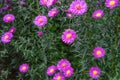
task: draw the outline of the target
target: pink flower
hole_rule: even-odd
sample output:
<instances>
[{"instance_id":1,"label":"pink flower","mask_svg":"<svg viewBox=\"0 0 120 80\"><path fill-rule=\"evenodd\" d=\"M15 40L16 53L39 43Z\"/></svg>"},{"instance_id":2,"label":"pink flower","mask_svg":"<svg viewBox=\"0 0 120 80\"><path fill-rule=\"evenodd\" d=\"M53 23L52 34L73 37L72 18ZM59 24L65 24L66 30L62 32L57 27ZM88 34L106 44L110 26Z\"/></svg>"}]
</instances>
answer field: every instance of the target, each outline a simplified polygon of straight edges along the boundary
<instances>
[{"instance_id":1,"label":"pink flower","mask_svg":"<svg viewBox=\"0 0 120 80\"><path fill-rule=\"evenodd\" d=\"M7 23L13 22L15 20L15 16L12 14L7 14L3 17L3 21Z\"/></svg>"},{"instance_id":2,"label":"pink flower","mask_svg":"<svg viewBox=\"0 0 120 80\"><path fill-rule=\"evenodd\" d=\"M62 37L62 41L67 44L69 44L73 43L76 38L76 36L77 36L75 31L71 29L67 29L63 32Z\"/></svg>"},{"instance_id":3,"label":"pink flower","mask_svg":"<svg viewBox=\"0 0 120 80\"><path fill-rule=\"evenodd\" d=\"M58 67L53 65L49 67L48 68L46 74L47 72L47 75L51 76L56 72L57 68Z\"/></svg>"},{"instance_id":4,"label":"pink flower","mask_svg":"<svg viewBox=\"0 0 120 80\"><path fill-rule=\"evenodd\" d=\"M63 70L65 77L71 77L73 75L74 71L75 70L71 67L67 67Z\"/></svg>"},{"instance_id":5,"label":"pink flower","mask_svg":"<svg viewBox=\"0 0 120 80\"><path fill-rule=\"evenodd\" d=\"M29 66L29 64L25 63L19 66L19 71L23 73L28 72Z\"/></svg>"},{"instance_id":6,"label":"pink flower","mask_svg":"<svg viewBox=\"0 0 120 80\"><path fill-rule=\"evenodd\" d=\"M71 3L69 8L68 11L69 12L70 12L75 15L83 15L86 11L87 13L87 5L85 1L83 0L74 0L76 1L72 1L72 3Z\"/></svg>"},{"instance_id":7,"label":"pink flower","mask_svg":"<svg viewBox=\"0 0 120 80\"><path fill-rule=\"evenodd\" d=\"M106 0L105 5L107 7L111 9L112 9L119 5L119 0Z\"/></svg>"},{"instance_id":8,"label":"pink flower","mask_svg":"<svg viewBox=\"0 0 120 80\"><path fill-rule=\"evenodd\" d=\"M48 13L48 16L52 18L56 16L58 13L58 9L56 8L51 9Z\"/></svg>"},{"instance_id":9,"label":"pink flower","mask_svg":"<svg viewBox=\"0 0 120 80\"><path fill-rule=\"evenodd\" d=\"M55 4L58 0L48 0L47 4L46 4L48 8Z\"/></svg>"},{"instance_id":10,"label":"pink flower","mask_svg":"<svg viewBox=\"0 0 120 80\"><path fill-rule=\"evenodd\" d=\"M105 52L104 48L97 46L99 47L94 48L93 53L94 57L97 58L101 58L105 56Z\"/></svg>"},{"instance_id":11,"label":"pink flower","mask_svg":"<svg viewBox=\"0 0 120 80\"><path fill-rule=\"evenodd\" d=\"M70 13L66 13L66 16L69 18L73 17L72 16L72 14Z\"/></svg>"},{"instance_id":12,"label":"pink flower","mask_svg":"<svg viewBox=\"0 0 120 80\"><path fill-rule=\"evenodd\" d=\"M40 0L39 3L40 5L47 6L47 4L48 0Z\"/></svg>"},{"instance_id":13,"label":"pink flower","mask_svg":"<svg viewBox=\"0 0 120 80\"><path fill-rule=\"evenodd\" d=\"M57 66L58 70L63 71L65 69L63 68L70 67L71 67L71 63L66 59L62 59L58 62Z\"/></svg>"},{"instance_id":14,"label":"pink flower","mask_svg":"<svg viewBox=\"0 0 120 80\"><path fill-rule=\"evenodd\" d=\"M39 15L36 17L35 18L33 22L36 26L41 27L45 26L47 23L47 18L48 17Z\"/></svg>"},{"instance_id":15,"label":"pink flower","mask_svg":"<svg viewBox=\"0 0 120 80\"><path fill-rule=\"evenodd\" d=\"M40 5L47 6L48 8L55 4L58 0L41 0L39 1Z\"/></svg>"},{"instance_id":16,"label":"pink flower","mask_svg":"<svg viewBox=\"0 0 120 80\"><path fill-rule=\"evenodd\" d=\"M91 67L89 71L89 74L91 78L96 79L100 77L101 71L98 67Z\"/></svg>"},{"instance_id":17,"label":"pink flower","mask_svg":"<svg viewBox=\"0 0 120 80\"><path fill-rule=\"evenodd\" d=\"M41 32L40 30L38 33L38 36L42 36L43 34L42 30Z\"/></svg>"},{"instance_id":18,"label":"pink flower","mask_svg":"<svg viewBox=\"0 0 120 80\"><path fill-rule=\"evenodd\" d=\"M92 15L92 17L97 19L101 18L104 14L104 11L100 9L95 11L94 11Z\"/></svg>"},{"instance_id":19,"label":"pink flower","mask_svg":"<svg viewBox=\"0 0 120 80\"><path fill-rule=\"evenodd\" d=\"M13 34L11 32L7 32L3 34L1 38L1 42L5 43L9 43L13 37Z\"/></svg>"},{"instance_id":20,"label":"pink flower","mask_svg":"<svg viewBox=\"0 0 120 80\"><path fill-rule=\"evenodd\" d=\"M60 72L56 74L55 75L52 80L65 80L65 76L61 73Z\"/></svg>"},{"instance_id":21,"label":"pink flower","mask_svg":"<svg viewBox=\"0 0 120 80\"><path fill-rule=\"evenodd\" d=\"M15 27L11 27L9 30L9 32L14 33L16 32L16 28Z\"/></svg>"}]
</instances>

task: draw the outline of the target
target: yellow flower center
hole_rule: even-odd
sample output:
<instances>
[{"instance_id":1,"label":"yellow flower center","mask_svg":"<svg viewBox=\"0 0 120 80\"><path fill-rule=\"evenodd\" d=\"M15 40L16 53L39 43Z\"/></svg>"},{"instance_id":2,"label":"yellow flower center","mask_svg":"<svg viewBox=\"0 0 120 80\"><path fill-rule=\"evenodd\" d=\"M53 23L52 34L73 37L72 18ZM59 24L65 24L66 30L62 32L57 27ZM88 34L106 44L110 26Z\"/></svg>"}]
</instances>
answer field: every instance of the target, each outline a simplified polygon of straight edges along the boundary
<instances>
[{"instance_id":1,"label":"yellow flower center","mask_svg":"<svg viewBox=\"0 0 120 80\"><path fill-rule=\"evenodd\" d=\"M97 13L96 16L99 17L101 16L101 13Z\"/></svg>"},{"instance_id":2,"label":"yellow flower center","mask_svg":"<svg viewBox=\"0 0 120 80\"><path fill-rule=\"evenodd\" d=\"M62 80L61 76L59 76L58 75L57 80Z\"/></svg>"},{"instance_id":3,"label":"yellow flower center","mask_svg":"<svg viewBox=\"0 0 120 80\"><path fill-rule=\"evenodd\" d=\"M98 73L95 69L93 72L94 76L95 75Z\"/></svg>"},{"instance_id":4,"label":"yellow flower center","mask_svg":"<svg viewBox=\"0 0 120 80\"><path fill-rule=\"evenodd\" d=\"M15 31L13 30L13 29L9 31L11 32Z\"/></svg>"},{"instance_id":5,"label":"yellow flower center","mask_svg":"<svg viewBox=\"0 0 120 80\"><path fill-rule=\"evenodd\" d=\"M22 69L22 70L26 70L26 69L25 65Z\"/></svg>"},{"instance_id":6,"label":"yellow flower center","mask_svg":"<svg viewBox=\"0 0 120 80\"><path fill-rule=\"evenodd\" d=\"M69 70L67 70L67 74L70 74L72 72Z\"/></svg>"},{"instance_id":7,"label":"yellow flower center","mask_svg":"<svg viewBox=\"0 0 120 80\"><path fill-rule=\"evenodd\" d=\"M115 5L115 1L110 1L110 5L112 6Z\"/></svg>"},{"instance_id":8,"label":"yellow flower center","mask_svg":"<svg viewBox=\"0 0 120 80\"><path fill-rule=\"evenodd\" d=\"M5 39L8 39L10 37L7 35L6 34Z\"/></svg>"},{"instance_id":9,"label":"yellow flower center","mask_svg":"<svg viewBox=\"0 0 120 80\"><path fill-rule=\"evenodd\" d=\"M42 20L44 19L40 18L38 20L40 23L44 21Z\"/></svg>"},{"instance_id":10,"label":"yellow flower center","mask_svg":"<svg viewBox=\"0 0 120 80\"><path fill-rule=\"evenodd\" d=\"M62 67L65 67L66 65L66 63L64 63L63 62Z\"/></svg>"},{"instance_id":11,"label":"yellow flower center","mask_svg":"<svg viewBox=\"0 0 120 80\"><path fill-rule=\"evenodd\" d=\"M97 55L100 55L101 53L101 51L99 49L97 52Z\"/></svg>"},{"instance_id":12,"label":"yellow flower center","mask_svg":"<svg viewBox=\"0 0 120 80\"><path fill-rule=\"evenodd\" d=\"M66 37L68 39L70 39L72 36L72 34L68 33Z\"/></svg>"},{"instance_id":13,"label":"yellow flower center","mask_svg":"<svg viewBox=\"0 0 120 80\"><path fill-rule=\"evenodd\" d=\"M7 20L11 20L11 19L10 15L8 18L7 16Z\"/></svg>"},{"instance_id":14,"label":"yellow flower center","mask_svg":"<svg viewBox=\"0 0 120 80\"><path fill-rule=\"evenodd\" d=\"M50 72L54 72L54 69L50 69Z\"/></svg>"},{"instance_id":15,"label":"yellow flower center","mask_svg":"<svg viewBox=\"0 0 120 80\"><path fill-rule=\"evenodd\" d=\"M78 10L82 9L81 8L81 7L78 3L76 6L77 11Z\"/></svg>"}]
</instances>

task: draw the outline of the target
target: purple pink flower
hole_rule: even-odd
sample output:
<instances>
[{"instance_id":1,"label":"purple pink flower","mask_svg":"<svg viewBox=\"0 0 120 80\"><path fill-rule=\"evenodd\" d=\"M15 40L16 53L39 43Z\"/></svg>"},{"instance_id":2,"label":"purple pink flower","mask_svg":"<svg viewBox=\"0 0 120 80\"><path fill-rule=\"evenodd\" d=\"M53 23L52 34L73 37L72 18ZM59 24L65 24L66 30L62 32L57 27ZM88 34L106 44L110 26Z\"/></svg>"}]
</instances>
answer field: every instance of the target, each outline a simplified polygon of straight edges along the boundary
<instances>
[{"instance_id":1,"label":"purple pink flower","mask_svg":"<svg viewBox=\"0 0 120 80\"><path fill-rule=\"evenodd\" d=\"M55 75L52 80L65 80L65 76L61 73L60 72L56 74Z\"/></svg>"},{"instance_id":2,"label":"purple pink flower","mask_svg":"<svg viewBox=\"0 0 120 80\"><path fill-rule=\"evenodd\" d=\"M47 75L51 76L56 72L57 68L58 67L53 65L49 67L48 67L47 71Z\"/></svg>"},{"instance_id":3,"label":"purple pink flower","mask_svg":"<svg viewBox=\"0 0 120 80\"><path fill-rule=\"evenodd\" d=\"M48 1L49 0L40 0L39 3L41 5L46 6Z\"/></svg>"},{"instance_id":4,"label":"purple pink flower","mask_svg":"<svg viewBox=\"0 0 120 80\"><path fill-rule=\"evenodd\" d=\"M15 16L12 14L7 14L3 17L3 21L7 23L13 22L15 20Z\"/></svg>"},{"instance_id":5,"label":"purple pink flower","mask_svg":"<svg viewBox=\"0 0 120 80\"><path fill-rule=\"evenodd\" d=\"M58 70L63 71L65 69L63 68L70 67L71 67L71 63L66 59L62 59L58 62L57 66Z\"/></svg>"},{"instance_id":6,"label":"purple pink flower","mask_svg":"<svg viewBox=\"0 0 120 80\"><path fill-rule=\"evenodd\" d=\"M1 38L1 42L5 43L9 43L13 37L13 34L11 32L7 32L3 34Z\"/></svg>"},{"instance_id":7,"label":"purple pink flower","mask_svg":"<svg viewBox=\"0 0 120 80\"><path fill-rule=\"evenodd\" d=\"M66 13L66 16L69 18L73 17L72 16L72 14L70 13Z\"/></svg>"},{"instance_id":8,"label":"purple pink flower","mask_svg":"<svg viewBox=\"0 0 120 80\"><path fill-rule=\"evenodd\" d=\"M97 58L101 58L105 56L105 52L104 48L97 46L99 47L94 48L93 53L94 57Z\"/></svg>"},{"instance_id":9,"label":"purple pink flower","mask_svg":"<svg viewBox=\"0 0 120 80\"><path fill-rule=\"evenodd\" d=\"M119 0L106 0L105 5L107 7L111 9L112 9L119 5Z\"/></svg>"},{"instance_id":10,"label":"purple pink flower","mask_svg":"<svg viewBox=\"0 0 120 80\"><path fill-rule=\"evenodd\" d=\"M75 70L71 67L67 67L63 70L65 77L71 77L73 75L74 71Z\"/></svg>"},{"instance_id":11,"label":"purple pink flower","mask_svg":"<svg viewBox=\"0 0 120 80\"><path fill-rule=\"evenodd\" d=\"M98 67L91 67L89 71L89 74L91 78L96 79L100 77L101 71Z\"/></svg>"},{"instance_id":12,"label":"purple pink flower","mask_svg":"<svg viewBox=\"0 0 120 80\"><path fill-rule=\"evenodd\" d=\"M40 30L38 33L38 36L42 36L43 34L42 30L41 32Z\"/></svg>"},{"instance_id":13,"label":"purple pink flower","mask_svg":"<svg viewBox=\"0 0 120 80\"><path fill-rule=\"evenodd\" d=\"M48 8L55 4L58 0L48 0L46 5L47 5Z\"/></svg>"},{"instance_id":14,"label":"purple pink flower","mask_svg":"<svg viewBox=\"0 0 120 80\"><path fill-rule=\"evenodd\" d=\"M63 32L62 37L62 41L67 44L69 44L73 43L76 38L76 36L77 36L75 31L71 29L67 29Z\"/></svg>"},{"instance_id":15,"label":"purple pink flower","mask_svg":"<svg viewBox=\"0 0 120 80\"><path fill-rule=\"evenodd\" d=\"M75 15L83 15L86 11L87 13L87 5L85 1L83 0L74 0L76 1L72 1L72 3L71 3L69 8L68 11L69 12L70 12Z\"/></svg>"},{"instance_id":16,"label":"purple pink flower","mask_svg":"<svg viewBox=\"0 0 120 80\"><path fill-rule=\"evenodd\" d=\"M52 18L56 16L58 13L59 12L57 8L55 8L51 9L48 13L48 16Z\"/></svg>"},{"instance_id":17,"label":"purple pink flower","mask_svg":"<svg viewBox=\"0 0 120 80\"><path fill-rule=\"evenodd\" d=\"M37 16L36 16L33 22L36 26L41 27L45 26L47 23L47 18L48 17L39 15Z\"/></svg>"},{"instance_id":18,"label":"purple pink flower","mask_svg":"<svg viewBox=\"0 0 120 80\"><path fill-rule=\"evenodd\" d=\"M29 66L29 64L25 63L19 66L19 71L23 73L28 72Z\"/></svg>"},{"instance_id":19,"label":"purple pink flower","mask_svg":"<svg viewBox=\"0 0 120 80\"><path fill-rule=\"evenodd\" d=\"M92 15L92 17L97 19L101 18L104 14L104 11L100 9L95 11L94 11Z\"/></svg>"},{"instance_id":20,"label":"purple pink flower","mask_svg":"<svg viewBox=\"0 0 120 80\"><path fill-rule=\"evenodd\" d=\"M15 27L11 27L9 30L9 32L14 33L16 32L16 28Z\"/></svg>"}]
</instances>

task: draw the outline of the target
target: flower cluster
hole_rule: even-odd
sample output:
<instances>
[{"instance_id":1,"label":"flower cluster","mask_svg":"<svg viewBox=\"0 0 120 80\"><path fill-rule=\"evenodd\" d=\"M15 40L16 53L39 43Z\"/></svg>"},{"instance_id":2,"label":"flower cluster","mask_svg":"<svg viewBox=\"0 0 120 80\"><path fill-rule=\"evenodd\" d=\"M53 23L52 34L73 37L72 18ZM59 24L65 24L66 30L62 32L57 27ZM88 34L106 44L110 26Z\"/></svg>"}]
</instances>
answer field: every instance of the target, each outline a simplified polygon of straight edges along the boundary
<instances>
[{"instance_id":1,"label":"flower cluster","mask_svg":"<svg viewBox=\"0 0 120 80\"><path fill-rule=\"evenodd\" d=\"M54 73L55 75L52 80L65 80L65 76L67 78L71 77L73 74L74 73L74 69L71 67L71 63L67 59L62 59L58 62L57 66L53 65L48 67L47 71L46 71L47 75L52 76ZM58 69L60 72L57 72ZM57 73L56 72L57 72ZM56 74L55 74L56 73Z\"/></svg>"}]
</instances>

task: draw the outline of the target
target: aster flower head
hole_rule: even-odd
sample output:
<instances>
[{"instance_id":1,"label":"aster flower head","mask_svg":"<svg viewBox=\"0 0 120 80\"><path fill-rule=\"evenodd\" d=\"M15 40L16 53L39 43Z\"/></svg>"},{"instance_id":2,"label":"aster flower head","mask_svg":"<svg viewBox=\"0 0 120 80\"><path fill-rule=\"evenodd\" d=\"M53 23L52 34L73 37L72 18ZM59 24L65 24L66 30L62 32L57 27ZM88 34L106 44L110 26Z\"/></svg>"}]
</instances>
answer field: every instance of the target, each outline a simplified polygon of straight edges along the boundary
<instances>
[{"instance_id":1,"label":"aster flower head","mask_svg":"<svg viewBox=\"0 0 120 80\"><path fill-rule=\"evenodd\" d=\"M71 18L72 16L72 14L70 13L66 13L67 18Z\"/></svg>"},{"instance_id":2,"label":"aster flower head","mask_svg":"<svg viewBox=\"0 0 120 80\"><path fill-rule=\"evenodd\" d=\"M67 29L63 32L62 37L62 41L67 44L69 44L73 43L76 38L77 35L75 31L71 29Z\"/></svg>"},{"instance_id":3,"label":"aster flower head","mask_svg":"<svg viewBox=\"0 0 120 80\"><path fill-rule=\"evenodd\" d=\"M5 43L9 43L13 37L13 34L11 32L7 32L3 34L1 38L1 42Z\"/></svg>"},{"instance_id":4,"label":"aster flower head","mask_svg":"<svg viewBox=\"0 0 120 80\"><path fill-rule=\"evenodd\" d=\"M48 8L55 4L58 0L48 0L46 5Z\"/></svg>"},{"instance_id":5,"label":"aster flower head","mask_svg":"<svg viewBox=\"0 0 120 80\"><path fill-rule=\"evenodd\" d=\"M47 73L47 75L51 76L56 72L57 68L57 66L53 65L51 66L49 66L46 73Z\"/></svg>"},{"instance_id":6,"label":"aster flower head","mask_svg":"<svg viewBox=\"0 0 120 80\"><path fill-rule=\"evenodd\" d=\"M65 69L63 68L70 67L71 67L71 63L66 59L62 59L58 62L57 66L58 70L63 71Z\"/></svg>"},{"instance_id":7,"label":"aster flower head","mask_svg":"<svg viewBox=\"0 0 120 80\"><path fill-rule=\"evenodd\" d=\"M48 0L40 0L39 3L40 5L47 6L47 4Z\"/></svg>"},{"instance_id":8,"label":"aster flower head","mask_svg":"<svg viewBox=\"0 0 120 80\"><path fill-rule=\"evenodd\" d=\"M47 23L47 18L48 17L39 15L37 16L36 16L33 22L36 26L41 27L45 26Z\"/></svg>"},{"instance_id":9,"label":"aster flower head","mask_svg":"<svg viewBox=\"0 0 120 80\"><path fill-rule=\"evenodd\" d=\"M52 18L56 16L58 13L59 12L57 8L55 8L51 9L48 13L48 16Z\"/></svg>"},{"instance_id":10,"label":"aster flower head","mask_svg":"<svg viewBox=\"0 0 120 80\"><path fill-rule=\"evenodd\" d=\"M96 79L100 77L101 71L98 67L91 67L89 71L89 74L91 78Z\"/></svg>"},{"instance_id":11,"label":"aster flower head","mask_svg":"<svg viewBox=\"0 0 120 80\"><path fill-rule=\"evenodd\" d=\"M15 27L11 27L9 30L9 32L14 33L16 32L16 28Z\"/></svg>"},{"instance_id":12,"label":"aster flower head","mask_svg":"<svg viewBox=\"0 0 120 80\"><path fill-rule=\"evenodd\" d=\"M26 4L27 3L23 0L21 0L20 3L20 5L25 6Z\"/></svg>"},{"instance_id":13,"label":"aster flower head","mask_svg":"<svg viewBox=\"0 0 120 80\"><path fill-rule=\"evenodd\" d=\"M42 30L41 32L40 30L38 33L38 36L42 36L43 34Z\"/></svg>"},{"instance_id":14,"label":"aster flower head","mask_svg":"<svg viewBox=\"0 0 120 80\"><path fill-rule=\"evenodd\" d=\"M95 11L94 11L92 15L93 18L99 19L99 18L103 17L104 13L104 11L100 9Z\"/></svg>"},{"instance_id":15,"label":"aster flower head","mask_svg":"<svg viewBox=\"0 0 120 80\"><path fill-rule=\"evenodd\" d=\"M62 73L58 72L60 73L56 73L52 80L65 80L65 77Z\"/></svg>"},{"instance_id":16,"label":"aster flower head","mask_svg":"<svg viewBox=\"0 0 120 80\"><path fill-rule=\"evenodd\" d=\"M87 13L87 3L83 0L74 0L76 1L72 1L72 3L71 3L69 8L68 11L69 12L70 12L75 15L83 15L86 11Z\"/></svg>"},{"instance_id":17,"label":"aster flower head","mask_svg":"<svg viewBox=\"0 0 120 80\"><path fill-rule=\"evenodd\" d=\"M7 23L13 22L15 20L15 16L12 14L7 14L3 17L3 21Z\"/></svg>"},{"instance_id":18,"label":"aster flower head","mask_svg":"<svg viewBox=\"0 0 120 80\"><path fill-rule=\"evenodd\" d=\"M75 70L71 67L66 67L66 69L65 67L63 71L65 76L66 77L71 77L73 75L74 71Z\"/></svg>"},{"instance_id":19,"label":"aster flower head","mask_svg":"<svg viewBox=\"0 0 120 80\"><path fill-rule=\"evenodd\" d=\"M107 7L111 9L112 9L119 5L119 0L106 0L105 5Z\"/></svg>"},{"instance_id":20,"label":"aster flower head","mask_svg":"<svg viewBox=\"0 0 120 80\"><path fill-rule=\"evenodd\" d=\"M101 58L105 56L105 52L104 48L97 46L99 47L94 48L93 53L94 57L97 58Z\"/></svg>"},{"instance_id":21,"label":"aster flower head","mask_svg":"<svg viewBox=\"0 0 120 80\"><path fill-rule=\"evenodd\" d=\"M29 66L29 64L25 63L23 65L22 63L19 67L19 71L23 73L24 73L28 72Z\"/></svg>"}]
</instances>

